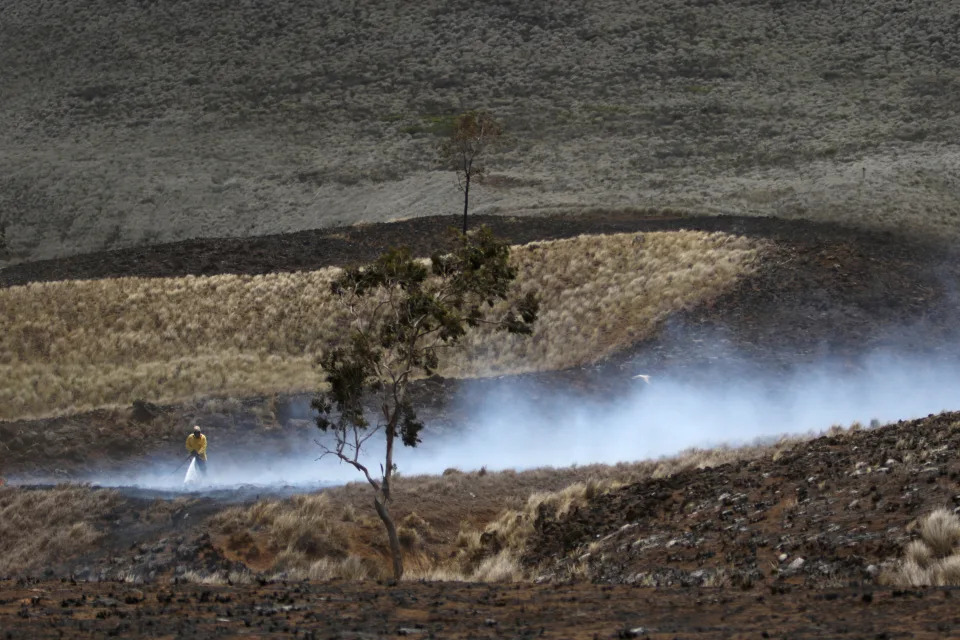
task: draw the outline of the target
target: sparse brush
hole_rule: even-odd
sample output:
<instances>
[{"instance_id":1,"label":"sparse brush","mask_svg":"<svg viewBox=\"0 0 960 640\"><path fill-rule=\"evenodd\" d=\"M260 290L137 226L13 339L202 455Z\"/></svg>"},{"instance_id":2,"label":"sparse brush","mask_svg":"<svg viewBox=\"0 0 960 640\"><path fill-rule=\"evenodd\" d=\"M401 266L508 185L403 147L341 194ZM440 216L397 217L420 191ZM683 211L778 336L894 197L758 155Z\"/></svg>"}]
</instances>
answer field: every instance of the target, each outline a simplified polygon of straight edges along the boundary
<instances>
[{"instance_id":1,"label":"sparse brush","mask_svg":"<svg viewBox=\"0 0 960 640\"><path fill-rule=\"evenodd\" d=\"M374 575L368 563L358 556L351 555L345 558L336 560L328 558L323 558L310 565L307 575L311 580L326 581L336 579L355 581L362 581L370 578Z\"/></svg>"},{"instance_id":2,"label":"sparse brush","mask_svg":"<svg viewBox=\"0 0 960 640\"><path fill-rule=\"evenodd\" d=\"M432 535L433 529L428 521L421 517L416 512L412 512L400 520L401 525L408 527L424 535Z\"/></svg>"},{"instance_id":3,"label":"sparse brush","mask_svg":"<svg viewBox=\"0 0 960 640\"><path fill-rule=\"evenodd\" d=\"M343 508L341 512L341 519L343 522L352 523L357 520L357 516L356 509L350 504L346 504Z\"/></svg>"},{"instance_id":4,"label":"sparse brush","mask_svg":"<svg viewBox=\"0 0 960 640\"><path fill-rule=\"evenodd\" d=\"M434 566L426 569L420 569L412 568L405 571L403 581L455 582L461 582L466 581L470 578L455 568Z\"/></svg>"},{"instance_id":5,"label":"sparse brush","mask_svg":"<svg viewBox=\"0 0 960 640\"><path fill-rule=\"evenodd\" d=\"M916 564L920 568L927 568L933 558L933 553L928 545L923 540L913 540L907 546L904 551L905 559Z\"/></svg>"},{"instance_id":6,"label":"sparse brush","mask_svg":"<svg viewBox=\"0 0 960 640\"><path fill-rule=\"evenodd\" d=\"M523 579L523 571L515 554L509 550L503 550L494 556L484 559L471 577L471 581L488 582L515 582Z\"/></svg>"},{"instance_id":7,"label":"sparse brush","mask_svg":"<svg viewBox=\"0 0 960 640\"><path fill-rule=\"evenodd\" d=\"M939 560L935 566L936 586L960 586L960 555L953 555Z\"/></svg>"},{"instance_id":8,"label":"sparse brush","mask_svg":"<svg viewBox=\"0 0 960 640\"><path fill-rule=\"evenodd\" d=\"M258 531L265 533L271 549L276 552L274 569L289 572L294 570L305 571L318 559L341 560L349 556L350 544L347 526L354 524L355 510L353 506L335 503L326 493L296 495L286 500L262 500L248 507L232 507L211 518L210 525L216 533L227 536L226 543L231 549L240 550L252 545L255 541L251 532Z\"/></svg>"},{"instance_id":9,"label":"sparse brush","mask_svg":"<svg viewBox=\"0 0 960 640\"><path fill-rule=\"evenodd\" d=\"M329 518L303 515L295 512L288 512L277 517L269 529L270 543L273 548L297 551L309 558L330 557L338 558L346 555L349 545L345 533L337 522Z\"/></svg>"},{"instance_id":10,"label":"sparse brush","mask_svg":"<svg viewBox=\"0 0 960 640\"><path fill-rule=\"evenodd\" d=\"M620 486L618 481L591 478L584 482L577 482L557 492L537 492L530 496L522 511L507 510L481 532L462 526L458 534L456 543L459 550L454 573L483 581L511 581L521 579L523 573L518 561L534 532L533 523L544 514L550 517L561 518L575 508L586 506L591 500Z\"/></svg>"},{"instance_id":11,"label":"sparse brush","mask_svg":"<svg viewBox=\"0 0 960 640\"><path fill-rule=\"evenodd\" d=\"M480 546L480 532L473 530L466 530L461 528L457 535L455 544L458 548L466 550L466 549L477 548Z\"/></svg>"},{"instance_id":12,"label":"sparse brush","mask_svg":"<svg viewBox=\"0 0 960 640\"><path fill-rule=\"evenodd\" d=\"M397 534L400 542L404 549L411 550L418 548L421 544L421 537L417 530L413 528L405 526L401 526L397 528Z\"/></svg>"}]
</instances>

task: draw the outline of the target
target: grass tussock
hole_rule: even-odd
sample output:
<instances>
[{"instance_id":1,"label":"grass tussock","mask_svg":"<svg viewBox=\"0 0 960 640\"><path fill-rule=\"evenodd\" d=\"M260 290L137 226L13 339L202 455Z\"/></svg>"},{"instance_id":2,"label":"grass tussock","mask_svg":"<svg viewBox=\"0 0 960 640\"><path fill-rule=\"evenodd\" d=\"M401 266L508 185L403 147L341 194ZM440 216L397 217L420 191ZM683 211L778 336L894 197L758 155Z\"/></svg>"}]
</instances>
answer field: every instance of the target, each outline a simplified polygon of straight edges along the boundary
<instances>
[{"instance_id":1,"label":"grass tussock","mask_svg":"<svg viewBox=\"0 0 960 640\"><path fill-rule=\"evenodd\" d=\"M139 398L168 404L207 395L236 396L310 391L322 384L316 358L341 335L345 315L330 295L329 284L338 271L332 268L318 271L254 276L221 275L209 277L139 278L39 283L0 290L0 306L6 310L6 330L0 333L0 419L34 418L128 404ZM759 249L755 242L724 234L692 231L592 236L515 247L519 290L541 292L544 305L533 336L521 340L480 330L468 335L462 349L451 353L440 369L445 376L489 375L568 367L591 362L649 336L666 316L721 294L754 265Z\"/></svg>"},{"instance_id":2,"label":"grass tussock","mask_svg":"<svg viewBox=\"0 0 960 640\"><path fill-rule=\"evenodd\" d=\"M522 509L505 511L481 531L460 530L457 537L458 552L452 564L439 570L453 579L484 582L512 582L524 580L527 576L520 562L521 557L534 533L534 524L538 517L560 518L573 510L585 507L596 497L622 486L619 480L594 478L584 482L578 482L554 492L537 492L530 496Z\"/></svg>"},{"instance_id":3,"label":"grass tussock","mask_svg":"<svg viewBox=\"0 0 960 640\"><path fill-rule=\"evenodd\" d=\"M960 517L951 511L941 508L932 512L921 521L919 529L919 538L912 541L905 547L903 557L892 569L881 575L881 583L901 587L942 586L960 586Z\"/></svg>"},{"instance_id":4,"label":"grass tussock","mask_svg":"<svg viewBox=\"0 0 960 640\"><path fill-rule=\"evenodd\" d=\"M250 531L264 535L269 550L276 555L276 565L280 568L298 567L318 559L339 560L347 557L349 546L348 535L343 526L343 510L334 506L325 494L297 495L285 501L260 501L248 508L240 507L228 509L215 517L211 522L216 531L230 536L230 543L240 546L251 541Z\"/></svg>"},{"instance_id":5,"label":"grass tussock","mask_svg":"<svg viewBox=\"0 0 960 640\"><path fill-rule=\"evenodd\" d=\"M49 490L32 490L13 487L0 487L0 561L0 576L21 573L29 573L61 562L91 549L104 534L96 527L96 521L120 502L116 492L72 486L60 486Z\"/></svg>"}]
</instances>

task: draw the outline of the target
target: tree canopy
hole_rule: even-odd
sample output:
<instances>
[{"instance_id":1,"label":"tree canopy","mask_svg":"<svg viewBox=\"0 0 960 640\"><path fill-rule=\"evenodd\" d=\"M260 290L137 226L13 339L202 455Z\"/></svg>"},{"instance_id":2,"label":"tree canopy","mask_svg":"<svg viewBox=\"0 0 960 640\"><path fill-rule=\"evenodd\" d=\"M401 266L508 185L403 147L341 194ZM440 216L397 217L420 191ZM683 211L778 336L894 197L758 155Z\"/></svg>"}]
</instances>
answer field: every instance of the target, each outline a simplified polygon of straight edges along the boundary
<instances>
[{"instance_id":1,"label":"tree canopy","mask_svg":"<svg viewBox=\"0 0 960 640\"><path fill-rule=\"evenodd\" d=\"M389 249L370 265L345 270L331 285L334 295L350 313L351 323L342 343L329 350L320 360L329 388L313 400L318 428L333 436L333 444L321 444L325 455L332 455L360 471L374 490L374 506L388 533L395 577L398 581L403 573L402 557L397 533L387 506L391 498L391 480L395 469L394 446L398 436L404 446L417 446L423 426L408 396L409 385L419 376L434 374L438 366L441 349L454 346L470 328L486 324L509 333L530 334L540 308L536 294L510 297L517 270L510 263L510 247L484 228L470 234L460 234L451 253L435 253L429 261L415 259L407 248ZM379 474L371 470L360 457L371 438L381 433L386 447Z\"/></svg>"}]
</instances>

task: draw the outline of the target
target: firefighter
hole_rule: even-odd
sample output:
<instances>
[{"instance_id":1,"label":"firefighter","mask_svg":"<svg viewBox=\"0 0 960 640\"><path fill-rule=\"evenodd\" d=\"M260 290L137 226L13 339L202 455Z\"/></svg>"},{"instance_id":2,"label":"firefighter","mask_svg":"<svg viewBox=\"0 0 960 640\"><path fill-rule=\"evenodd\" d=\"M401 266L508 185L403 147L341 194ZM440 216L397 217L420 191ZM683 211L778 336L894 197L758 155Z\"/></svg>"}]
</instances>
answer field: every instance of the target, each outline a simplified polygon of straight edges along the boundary
<instances>
[{"instance_id":1,"label":"firefighter","mask_svg":"<svg viewBox=\"0 0 960 640\"><path fill-rule=\"evenodd\" d=\"M186 448L191 457L195 458L197 468L202 475L206 477L207 471L206 465L207 457L206 453L207 449L207 440L199 425L193 426L193 433L186 438Z\"/></svg>"}]
</instances>

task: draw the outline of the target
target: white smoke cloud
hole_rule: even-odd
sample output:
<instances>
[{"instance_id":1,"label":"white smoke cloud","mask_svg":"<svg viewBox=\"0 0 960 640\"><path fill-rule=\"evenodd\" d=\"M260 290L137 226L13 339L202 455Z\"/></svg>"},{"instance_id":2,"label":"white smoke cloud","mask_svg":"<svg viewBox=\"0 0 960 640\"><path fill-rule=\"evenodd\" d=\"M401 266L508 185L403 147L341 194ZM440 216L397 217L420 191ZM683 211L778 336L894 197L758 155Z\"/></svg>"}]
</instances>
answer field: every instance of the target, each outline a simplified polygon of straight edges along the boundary
<instances>
[{"instance_id":1,"label":"white smoke cloud","mask_svg":"<svg viewBox=\"0 0 960 640\"><path fill-rule=\"evenodd\" d=\"M834 424L909 419L960 407L960 364L954 359L879 353L859 360L858 366L831 364L797 366L789 373L772 376L769 371L737 372L718 364L711 371L698 371L695 378L684 372L623 372L625 380L636 373L651 373L650 383L637 379L623 396L615 400L588 398L520 378L504 379L502 384L466 384L464 395L484 393L480 402L473 396L468 406L481 408L467 417L466 424L441 430L428 424L423 443L415 449L399 448L395 458L401 474L438 474L447 468L500 470L635 461L674 454L688 448L746 444L779 436L824 431ZM316 432L299 436L282 455L271 456L256 452L232 450L227 442L211 443L210 478L205 490L243 485L301 490L364 479L355 469L328 456L321 461ZM182 491L182 473L143 471L151 465L141 465L129 474L89 480L106 486L131 485ZM376 475L382 457L377 437L362 460Z\"/></svg>"},{"instance_id":2,"label":"white smoke cloud","mask_svg":"<svg viewBox=\"0 0 960 640\"><path fill-rule=\"evenodd\" d=\"M649 384L637 379L635 391L614 402L569 398L532 385L506 384L488 395L478 427L461 436L451 436L432 447L428 442L429 458L410 454L406 464L412 472L433 473L444 467L503 469L630 461L667 456L691 447L706 448L724 444L741 445L789 434L820 432L836 424L847 426L856 421L866 424L875 419L883 423L960 408L960 365L950 361L876 353L855 369L833 366L805 366L776 379L761 373L725 376L722 368L689 381L676 374L652 375ZM548 401L527 399L531 396L548 397Z\"/></svg>"}]
</instances>

